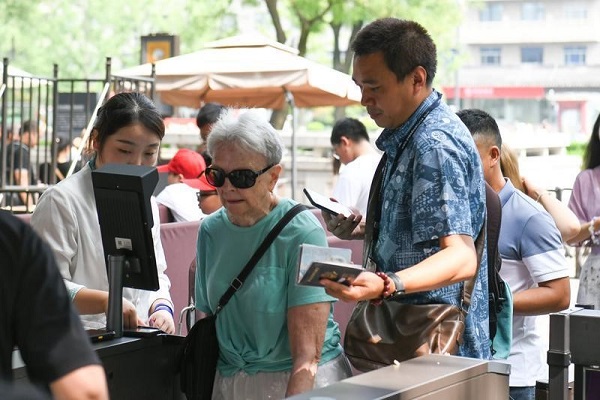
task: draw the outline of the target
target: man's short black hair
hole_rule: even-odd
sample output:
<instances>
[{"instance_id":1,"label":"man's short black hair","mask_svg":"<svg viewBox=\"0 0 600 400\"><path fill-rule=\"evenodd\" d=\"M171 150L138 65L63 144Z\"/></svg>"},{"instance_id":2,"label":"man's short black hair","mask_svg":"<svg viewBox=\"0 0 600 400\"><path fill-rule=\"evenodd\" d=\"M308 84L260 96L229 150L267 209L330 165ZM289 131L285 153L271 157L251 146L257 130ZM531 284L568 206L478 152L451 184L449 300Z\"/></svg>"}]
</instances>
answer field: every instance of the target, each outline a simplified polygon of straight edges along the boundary
<instances>
[{"instance_id":1,"label":"man's short black hair","mask_svg":"<svg viewBox=\"0 0 600 400\"><path fill-rule=\"evenodd\" d=\"M199 111L196 118L196 123L199 128L206 125L215 123L218 119L221 113L225 108L224 106L218 103L211 102L204 105Z\"/></svg>"},{"instance_id":2,"label":"man's short black hair","mask_svg":"<svg viewBox=\"0 0 600 400\"><path fill-rule=\"evenodd\" d=\"M375 21L364 27L357 35L351 46L356 56L362 56L382 52L386 65L396 76L399 81L403 79L418 66L423 67L427 73L426 84L430 86L436 74L437 64L436 46L426 29L416 22L394 18L384 18Z\"/></svg>"},{"instance_id":3,"label":"man's short black hair","mask_svg":"<svg viewBox=\"0 0 600 400\"><path fill-rule=\"evenodd\" d=\"M355 142L359 142L363 140L370 141L366 128L363 123L356 119L352 118L344 118L337 121L333 127L330 139L332 145L338 145L341 141L341 137L343 136Z\"/></svg>"},{"instance_id":4,"label":"man's short black hair","mask_svg":"<svg viewBox=\"0 0 600 400\"><path fill-rule=\"evenodd\" d=\"M38 132L38 124L36 120L27 120L25 121L24 121L20 129L20 134L24 134L26 132Z\"/></svg>"},{"instance_id":5,"label":"man's short black hair","mask_svg":"<svg viewBox=\"0 0 600 400\"><path fill-rule=\"evenodd\" d=\"M473 137L480 136L485 138L489 143L494 145L501 149L502 145L502 139L500 131L496 121L491 115L484 111L479 109L464 109L457 112L457 115L471 133Z\"/></svg>"}]
</instances>

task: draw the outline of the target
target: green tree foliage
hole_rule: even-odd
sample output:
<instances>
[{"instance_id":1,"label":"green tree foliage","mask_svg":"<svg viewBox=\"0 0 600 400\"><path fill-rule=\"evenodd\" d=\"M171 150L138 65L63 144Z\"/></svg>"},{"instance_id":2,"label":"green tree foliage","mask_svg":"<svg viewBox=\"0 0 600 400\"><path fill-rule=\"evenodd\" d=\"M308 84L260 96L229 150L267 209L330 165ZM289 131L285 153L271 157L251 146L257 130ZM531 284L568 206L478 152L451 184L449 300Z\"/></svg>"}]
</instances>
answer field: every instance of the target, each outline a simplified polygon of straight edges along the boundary
<instances>
[{"instance_id":1,"label":"green tree foliage","mask_svg":"<svg viewBox=\"0 0 600 400\"><path fill-rule=\"evenodd\" d=\"M10 57L10 63L38 75L51 76L54 62L59 65L59 76L65 78L104 77L106 56L112 58L113 70L140 63L141 36L160 32L179 35L181 53L189 52L200 48L204 42L232 34L226 23L227 9L231 0L196 1L178 0L163 1L148 0L0 0L0 53L1 57Z\"/></svg>"},{"instance_id":2,"label":"green tree foliage","mask_svg":"<svg viewBox=\"0 0 600 400\"><path fill-rule=\"evenodd\" d=\"M340 71L349 73L351 68L352 54L346 51L359 30L366 24L376 19L390 16L414 20L422 24L430 33L438 48L438 74L435 82L443 81L453 67L455 61L452 50L456 45L456 31L461 18L458 0L264 0L270 13L278 42L285 43L290 36L298 37L299 55L305 55L311 47L309 43L309 35L316 33L322 33L319 38L323 37L327 26L331 28L332 42L324 46L320 40L317 45L330 51L331 66ZM295 35L285 32L282 22L282 15L289 15L295 28L299 33ZM272 122L278 127L281 123L283 116L274 116ZM337 110L335 118L343 116L343 110ZM257 0L247 0L254 4Z\"/></svg>"}]
</instances>

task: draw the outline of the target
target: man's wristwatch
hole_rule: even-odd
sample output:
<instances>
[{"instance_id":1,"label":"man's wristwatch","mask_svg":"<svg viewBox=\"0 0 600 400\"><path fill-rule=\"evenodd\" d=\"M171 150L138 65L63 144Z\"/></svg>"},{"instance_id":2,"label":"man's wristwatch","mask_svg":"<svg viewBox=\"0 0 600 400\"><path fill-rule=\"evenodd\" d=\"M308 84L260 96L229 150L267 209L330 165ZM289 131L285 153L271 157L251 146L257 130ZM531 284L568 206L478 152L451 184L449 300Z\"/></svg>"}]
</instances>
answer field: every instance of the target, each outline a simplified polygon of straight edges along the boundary
<instances>
[{"instance_id":1,"label":"man's wristwatch","mask_svg":"<svg viewBox=\"0 0 600 400\"><path fill-rule=\"evenodd\" d=\"M391 297L404 294L405 292L405 288L403 283L396 273L391 272L387 272L386 274L394 284L395 286L395 291L389 296Z\"/></svg>"}]
</instances>

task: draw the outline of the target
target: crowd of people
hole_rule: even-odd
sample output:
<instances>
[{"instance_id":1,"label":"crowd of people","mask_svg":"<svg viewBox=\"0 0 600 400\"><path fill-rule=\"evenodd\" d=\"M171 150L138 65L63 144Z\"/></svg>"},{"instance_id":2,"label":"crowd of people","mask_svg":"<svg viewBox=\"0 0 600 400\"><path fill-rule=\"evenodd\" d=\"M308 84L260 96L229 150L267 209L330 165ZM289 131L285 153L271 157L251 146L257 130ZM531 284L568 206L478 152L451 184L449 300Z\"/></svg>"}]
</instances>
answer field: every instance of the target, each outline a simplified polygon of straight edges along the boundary
<instances>
[{"instance_id":1,"label":"crowd of people","mask_svg":"<svg viewBox=\"0 0 600 400\"><path fill-rule=\"evenodd\" d=\"M168 184L151 202L154 223L152 233L159 283L157 292L124 288L122 313L125 328L152 326L172 335L176 330L168 269L159 234L158 203L168 207L176 221L202 221L198 232L195 283L195 308L206 314L216 313L219 358L212 399L283 398L328 385L353 375L342 346L340 328L332 316L336 301L393 301L408 304L447 304L461 307L465 281L475 282L457 355L487 360L492 358L489 323L487 251L477 254L474 242L486 221L486 181L498 195L503 209L498 247L502 263L500 273L513 292L513 305L510 398L533 400L544 362L537 316L563 310L571 304L569 273L562 244L591 245L592 251L583 267L577 301L600 308L600 288L596 285L600 271L600 115L595 123L585 154L584 169L577 177L568 207L521 175L515 155L502 141L502 136L494 117L483 110L468 109L453 113L433 86L437 64L437 49L428 32L416 22L387 17L366 25L353 40L353 79L362 91L361 105L383 131L372 146L364 124L349 117L335 123L330 140L335 156L343 165L331 198L352 208L352 215L321 213L329 233L343 240L365 240L364 264L377 268L360 273L349 285L322 278L320 287L297 285L295 273L301 244L327 246L326 231L313 213L301 212L280 233L225 308L217 310L219 300L270 230L298 202L280 196L275 189L282 172L284 146L276 129L256 110L233 110L213 102L202 106L197 119L203 144L197 149L180 149L169 162L157 168L167 175ZM0 394L10 391L12 346L18 345L34 382L42 383L57 397L76 390L93 398L107 398L106 378L82 328L105 327L108 304L108 281L92 181L92 171L109 163L155 166L166 127L154 103L141 93L116 93L100 108L90 138L93 155L76 173L65 179L64 160L57 164L56 180L38 200L29 227L4 212L0 214L0 253L14 262L2 265L9 279L1 281L0 303L6 323L0 324ZM36 173L23 162L37 142L37 123L28 123L21 128L11 162L20 166L7 180L28 184ZM15 312L16 304L31 304L32 315ZM70 149L57 141L57 155ZM47 168L38 172L47 179L52 172Z\"/></svg>"}]
</instances>

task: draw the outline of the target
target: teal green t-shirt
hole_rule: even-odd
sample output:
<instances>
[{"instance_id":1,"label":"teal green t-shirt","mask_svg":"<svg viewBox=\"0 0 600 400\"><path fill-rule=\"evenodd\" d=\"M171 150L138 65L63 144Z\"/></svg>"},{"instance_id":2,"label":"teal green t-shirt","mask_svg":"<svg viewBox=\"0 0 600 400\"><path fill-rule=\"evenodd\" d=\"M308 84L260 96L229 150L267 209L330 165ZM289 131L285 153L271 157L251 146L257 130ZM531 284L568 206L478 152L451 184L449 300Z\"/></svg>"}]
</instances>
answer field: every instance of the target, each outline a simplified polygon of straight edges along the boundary
<instances>
[{"instance_id":1,"label":"teal green t-shirt","mask_svg":"<svg viewBox=\"0 0 600 400\"><path fill-rule=\"evenodd\" d=\"M305 211L295 216L274 241L248 277L241 289L236 292L217 317L217 328L220 351L218 370L224 376L230 376L242 370L249 374L290 370L292 366L287 320L287 311L289 307L321 302L334 302L335 298L328 296L322 288L296 285L296 271L300 244L304 243L322 246L328 246L325 233L315 216ZM296 202L283 198L268 215L251 227L242 227L234 225L230 222L223 207L203 220L199 231L197 249L196 292L196 307L203 312L214 312L220 297L224 294L230 283L239 273L271 229ZM342 351L340 344L340 333L337 323L333 319L333 307L331 307L321 357L321 364L338 356Z\"/></svg>"}]
</instances>

